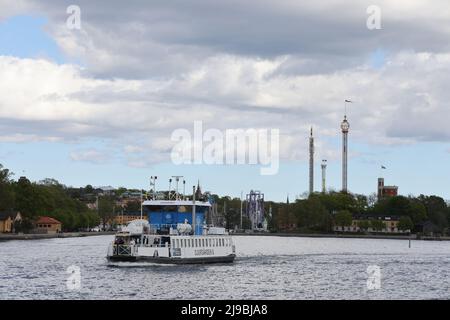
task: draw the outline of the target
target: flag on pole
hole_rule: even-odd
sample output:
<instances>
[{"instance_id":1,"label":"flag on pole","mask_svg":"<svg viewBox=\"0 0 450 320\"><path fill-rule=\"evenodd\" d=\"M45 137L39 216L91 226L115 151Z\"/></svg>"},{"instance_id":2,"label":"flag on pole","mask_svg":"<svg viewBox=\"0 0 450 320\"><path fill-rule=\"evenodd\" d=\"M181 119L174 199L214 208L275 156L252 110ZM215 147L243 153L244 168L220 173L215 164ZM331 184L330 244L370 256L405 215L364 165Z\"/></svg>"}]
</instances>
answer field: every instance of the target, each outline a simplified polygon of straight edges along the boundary
<instances>
[{"instance_id":1,"label":"flag on pole","mask_svg":"<svg viewBox=\"0 0 450 320\"><path fill-rule=\"evenodd\" d=\"M350 103L352 103L352 101L346 99L345 102Z\"/></svg>"},{"instance_id":2,"label":"flag on pole","mask_svg":"<svg viewBox=\"0 0 450 320\"><path fill-rule=\"evenodd\" d=\"M386 169L386 167L382 165L381 168L382 169Z\"/></svg>"}]
</instances>

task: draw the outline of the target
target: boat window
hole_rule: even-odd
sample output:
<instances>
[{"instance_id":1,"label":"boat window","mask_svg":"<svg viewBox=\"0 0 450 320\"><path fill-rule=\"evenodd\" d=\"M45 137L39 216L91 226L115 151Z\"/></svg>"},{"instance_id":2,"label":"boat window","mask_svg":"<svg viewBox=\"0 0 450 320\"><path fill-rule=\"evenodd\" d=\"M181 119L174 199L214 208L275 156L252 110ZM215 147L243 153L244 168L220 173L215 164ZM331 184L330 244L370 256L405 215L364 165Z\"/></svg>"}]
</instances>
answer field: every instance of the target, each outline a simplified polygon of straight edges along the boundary
<instances>
[{"instance_id":1,"label":"boat window","mask_svg":"<svg viewBox=\"0 0 450 320\"><path fill-rule=\"evenodd\" d=\"M195 247L198 247L198 239L195 239Z\"/></svg>"},{"instance_id":2,"label":"boat window","mask_svg":"<svg viewBox=\"0 0 450 320\"><path fill-rule=\"evenodd\" d=\"M211 247L211 239L208 239L208 246Z\"/></svg>"},{"instance_id":3,"label":"boat window","mask_svg":"<svg viewBox=\"0 0 450 320\"><path fill-rule=\"evenodd\" d=\"M202 239L202 247L205 247L205 239Z\"/></svg>"},{"instance_id":4,"label":"boat window","mask_svg":"<svg viewBox=\"0 0 450 320\"><path fill-rule=\"evenodd\" d=\"M222 237L221 241L221 245L224 246L224 239Z\"/></svg>"}]
</instances>

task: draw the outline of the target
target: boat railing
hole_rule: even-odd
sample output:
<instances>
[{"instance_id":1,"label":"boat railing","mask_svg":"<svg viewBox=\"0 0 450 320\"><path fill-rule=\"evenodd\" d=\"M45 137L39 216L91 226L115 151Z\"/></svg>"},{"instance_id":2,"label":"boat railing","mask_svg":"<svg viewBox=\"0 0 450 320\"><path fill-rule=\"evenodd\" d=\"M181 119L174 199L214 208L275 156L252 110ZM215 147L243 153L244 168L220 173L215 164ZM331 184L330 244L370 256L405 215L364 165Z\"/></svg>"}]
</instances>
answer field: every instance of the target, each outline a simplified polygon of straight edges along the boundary
<instances>
[{"instance_id":1,"label":"boat railing","mask_svg":"<svg viewBox=\"0 0 450 320\"><path fill-rule=\"evenodd\" d=\"M159 248L169 248L170 246L170 244L169 243L165 244L144 244L140 243L138 244L137 245L137 246L142 247Z\"/></svg>"},{"instance_id":2,"label":"boat railing","mask_svg":"<svg viewBox=\"0 0 450 320\"><path fill-rule=\"evenodd\" d=\"M113 244L113 255L123 255L130 256L135 255L136 251L136 249L134 245L124 244Z\"/></svg>"}]
</instances>

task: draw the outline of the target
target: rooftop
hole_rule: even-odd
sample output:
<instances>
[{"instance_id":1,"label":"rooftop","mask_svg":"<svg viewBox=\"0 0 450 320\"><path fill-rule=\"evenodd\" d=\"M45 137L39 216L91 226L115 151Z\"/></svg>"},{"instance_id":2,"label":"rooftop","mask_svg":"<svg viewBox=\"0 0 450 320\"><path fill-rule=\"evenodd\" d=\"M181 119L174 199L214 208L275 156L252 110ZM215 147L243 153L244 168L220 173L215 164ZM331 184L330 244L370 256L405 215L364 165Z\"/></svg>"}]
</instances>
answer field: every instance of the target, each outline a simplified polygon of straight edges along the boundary
<instances>
[{"instance_id":1,"label":"rooftop","mask_svg":"<svg viewBox=\"0 0 450 320\"><path fill-rule=\"evenodd\" d=\"M61 224L61 222L53 218L45 216L41 216L36 222L38 224Z\"/></svg>"}]
</instances>

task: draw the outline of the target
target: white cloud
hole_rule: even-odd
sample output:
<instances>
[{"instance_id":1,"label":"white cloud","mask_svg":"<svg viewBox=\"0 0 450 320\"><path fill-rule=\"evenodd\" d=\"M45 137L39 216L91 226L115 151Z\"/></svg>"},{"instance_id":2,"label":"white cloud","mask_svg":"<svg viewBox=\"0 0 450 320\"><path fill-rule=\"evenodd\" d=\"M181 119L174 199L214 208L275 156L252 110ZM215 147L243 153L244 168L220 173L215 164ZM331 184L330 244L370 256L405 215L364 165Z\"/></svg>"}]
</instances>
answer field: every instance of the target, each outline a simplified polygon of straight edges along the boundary
<instances>
[{"instance_id":1,"label":"white cloud","mask_svg":"<svg viewBox=\"0 0 450 320\"><path fill-rule=\"evenodd\" d=\"M98 150L94 149L86 149L84 150L80 150L71 152L70 155L71 160L76 161L83 161L100 164L106 162L109 158L107 154Z\"/></svg>"},{"instance_id":2,"label":"white cloud","mask_svg":"<svg viewBox=\"0 0 450 320\"><path fill-rule=\"evenodd\" d=\"M81 142L85 139L105 139L130 166L145 166L170 159L170 133L177 128L192 129L194 120L202 120L206 127L224 130L228 128L279 128L282 137L280 152L283 159L306 159L308 130L312 124L315 129L318 154L333 160L339 152L323 139L338 136L343 110L343 100L349 98L356 102L349 107L350 137L360 142L389 145L427 141L450 141L450 128L447 124L450 72L449 21L450 13L447 1L378 1L382 11L383 31L369 31L366 27L366 9L371 1L360 1L356 4L336 0L324 2L272 1L250 1L245 3L230 1L212 4L208 1L140 2L136 4L110 1L107 7L79 0L82 14L82 30L68 30L65 25L65 2L56 6L50 2L32 1L11 2L0 0L5 9L0 19L16 14L32 13L47 16L50 23L45 27L69 58L80 62L83 67L68 63L60 65L44 60L0 56L0 131L3 141L69 141ZM386 61L380 69L371 68L368 56L380 47L387 52ZM92 150L74 151L73 159L102 159Z\"/></svg>"},{"instance_id":3,"label":"white cloud","mask_svg":"<svg viewBox=\"0 0 450 320\"><path fill-rule=\"evenodd\" d=\"M16 141L37 140L80 141L84 139L106 138L127 154L139 153L150 154L159 161L168 160L171 146L170 133L177 128L192 130L194 120L202 120L207 128L279 128L283 137L280 148L281 156L286 159L301 159L306 157L307 133L310 125L314 125L319 149L322 143L321 138L338 136L343 110L343 98L352 98L355 102L348 111L351 128L351 138L371 144L395 144L426 140L433 141L450 141L450 130L444 116L449 109L446 103L450 98L446 88L450 75L450 55L406 52L390 57L388 63L379 71L364 65L328 75L285 75L273 73L289 57L262 60L225 55L206 60L200 69L176 78L156 80L100 80L85 75L80 68L73 65L57 65L45 60L20 59L0 56L0 117L5 122L0 128L4 136L13 137ZM99 160L98 154L90 152L85 157ZM83 154L74 153L72 159L83 160ZM324 142L323 149L329 148Z\"/></svg>"}]
</instances>

